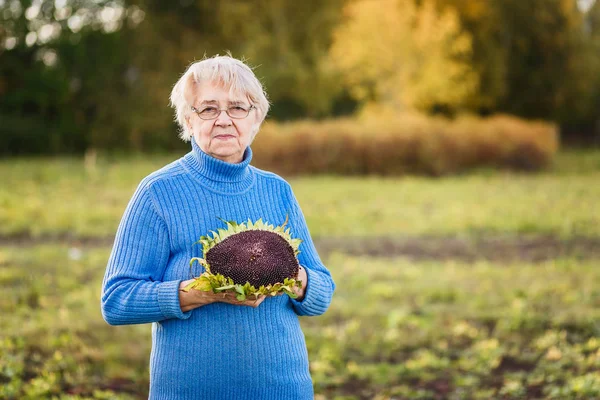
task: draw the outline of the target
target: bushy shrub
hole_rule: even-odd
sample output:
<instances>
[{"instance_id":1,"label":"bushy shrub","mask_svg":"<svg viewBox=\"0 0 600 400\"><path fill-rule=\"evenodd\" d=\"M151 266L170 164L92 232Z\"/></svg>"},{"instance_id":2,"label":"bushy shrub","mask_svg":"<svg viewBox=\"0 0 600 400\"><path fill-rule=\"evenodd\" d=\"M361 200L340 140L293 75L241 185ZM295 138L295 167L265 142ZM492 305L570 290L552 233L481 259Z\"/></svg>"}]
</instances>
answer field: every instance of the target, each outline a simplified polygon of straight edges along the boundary
<instances>
[{"instance_id":1,"label":"bushy shrub","mask_svg":"<svg viewBox=\"0 0 600 400\"><path fill-rule=\"evenodd\" d=\"M325 173L349 175L387 175L420 174L437 176L455 173L477 167L494 167L530 171L542 169L548 165L558 148L558 134L556 126L549 123L525 121L511 116L496 116L484 119L465 117L453 120L412 115L399 117L375 119L343 119L318 122L311 121L281 124L270 122L265 124L253 145L256 166L288 175Z\"/></svg>"}]
</instances>

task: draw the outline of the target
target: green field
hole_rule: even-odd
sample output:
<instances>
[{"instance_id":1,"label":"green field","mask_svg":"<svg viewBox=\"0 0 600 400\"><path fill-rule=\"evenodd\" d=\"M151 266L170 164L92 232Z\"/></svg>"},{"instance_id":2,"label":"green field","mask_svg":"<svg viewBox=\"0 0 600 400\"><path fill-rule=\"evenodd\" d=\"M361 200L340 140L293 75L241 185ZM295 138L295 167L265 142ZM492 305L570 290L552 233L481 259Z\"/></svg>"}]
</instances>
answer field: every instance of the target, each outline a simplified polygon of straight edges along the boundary
<instances>
[{"instance_id":1,"label":"green field","mask_svg":"<svg viewBox=\"0 0 600 400\"><path fill-rule=\"evenodd\" d=\"M324 316L302 319L318 400L333 399L587 399L600 398L600 255L595 249L600 241L600 152L561 154L552 170L535 175L480 171L467 175L435 179L419 177L392 178L324 177L290 179L317 242L328 249L322 255L338 286L330 309ZM80 159L8 160L0 162L0 244L0 399L142 399L147 397L150 325L110 327L101 318L99 301L101 281L110 249L108 244L132 191L143 176L168 161L170 157L100 160L95 169L86 169ZM498 237L499 251L474 247L472 256L464 257L454 251L456 237L475 241ZM368 236L371 246L383 237L391 243L412 244L411 252L377 250L373 256L360 255ZM571 252L552 252L547 249L566 243L582 243ZM334 239L345 246L322 245L325 239ZM352 248L354 256L343 252L343 248Z\"/></svg>"},{"instance_id":2,"label":"green field","mask_svg":"<svg viewBox=\"0 0 600 400\"><path fill-rule=\"evenodd\" d=\"M402 258L386 259L356 257L334 254L326 260L338 285L332 306L324 316L303 319L316 391L323 399L418 398L489 398L500 394L508 398L521 398L526 394L551 398L592 398L600 396L600 378L596 373L600 365L600 272L595 261L555 260L539 264L511 263L412 262ZM96 398L115 398L109 391L119 392L125 398L143 398L146 394L150 326L113 327L106 325L99 313L99 291L108 249L86 250L76 258L67 246L38 246L25 248L9 247L1 251L0 288L3 293L0 303L2 314L11 316L0 321L3 339L0 343L0 377L10 381L0 389L0 398L38 399L47 398L75 399L90 395Z\"/></svg>"},{"instance_id":3,"label":"green field","mask_svg":"<svg viewBox=\"0 0 600 400\"><path fill-rule=\"evenodd\" d=\"M550 234L565 237L576 235L600 236L600 152L590 152L582 155L566 154L560 157L552 170L536 175L481 171L468 175L433 179L424 177L387 178L375 177L343 177L295 178L290 179L314 237L393 235L475 236L488 233L521 233ZM142 177L176 157L161 156L155 159L147 158L112 160L100 160L95 168L86 168L81 160L71 159L23 160L7 160L0 162L0 175L4 178L0 190L0 235L18 237L50 237L54 236L105 237L113 235L128 200Z\"/></svg>"}]
</instances>

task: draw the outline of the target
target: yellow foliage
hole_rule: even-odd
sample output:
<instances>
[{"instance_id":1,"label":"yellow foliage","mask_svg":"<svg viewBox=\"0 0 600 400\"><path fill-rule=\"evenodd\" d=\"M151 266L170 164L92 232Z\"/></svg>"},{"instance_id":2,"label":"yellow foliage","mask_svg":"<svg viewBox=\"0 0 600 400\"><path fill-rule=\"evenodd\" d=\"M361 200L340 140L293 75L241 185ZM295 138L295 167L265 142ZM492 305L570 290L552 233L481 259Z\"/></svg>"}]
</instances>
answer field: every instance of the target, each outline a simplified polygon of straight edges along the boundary
<instances>
[{"instance_id":1,"label":"yellow foliage","mask_svg":"<svg viewBox=\"0 0 600 400\"><path fill-rule=\"evenodd\" d=\"M551 361L556 361L561 359L562 358L562 354L561 350L554 346L547 351L546 355L546 359L550 360Z\"/></svg>"},{"instance_id":2,"label":"yellow foliage","mask_svg":"<svg viewBox=\"0 0 600 400\"><path fill-rule=\"evenodd\" d=\"M331 63L341 73L353 96L362 101L374 99L377 105L391 106L395 110L426 109L441 104L459 108L477 88L477 75L468 63L472 50L471 37L462 31L457 14L450 8L439 14L432 0L425 0L420 7L407 0L359 0L348 3L344 11L344 21L334 33L334 39L330 52Z\"/></svg>"}]
</instances>

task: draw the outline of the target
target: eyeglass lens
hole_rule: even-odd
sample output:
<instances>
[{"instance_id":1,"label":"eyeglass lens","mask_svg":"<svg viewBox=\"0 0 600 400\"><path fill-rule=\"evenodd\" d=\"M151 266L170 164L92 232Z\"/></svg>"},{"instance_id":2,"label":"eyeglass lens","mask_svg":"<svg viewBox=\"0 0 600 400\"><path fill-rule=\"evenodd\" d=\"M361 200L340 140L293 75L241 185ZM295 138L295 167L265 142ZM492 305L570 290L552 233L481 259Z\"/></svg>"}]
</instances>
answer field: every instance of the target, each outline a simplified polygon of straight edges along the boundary
<instances>
[{"instance_id":1,"label":"eyeglass lens","mask_svg":"<svg viewBox=\"0 0 600 400\"><path fill-rule=\"evenodd\" d=\"M226 109L225 110L229 117L234 118L245 118L249 114L250 108L238 106L233 106ZM215 107L207 107L197 111L197 112L200 117L204 119L214 119L219 115L222 110Z\"/></svg>"}]
</instances>

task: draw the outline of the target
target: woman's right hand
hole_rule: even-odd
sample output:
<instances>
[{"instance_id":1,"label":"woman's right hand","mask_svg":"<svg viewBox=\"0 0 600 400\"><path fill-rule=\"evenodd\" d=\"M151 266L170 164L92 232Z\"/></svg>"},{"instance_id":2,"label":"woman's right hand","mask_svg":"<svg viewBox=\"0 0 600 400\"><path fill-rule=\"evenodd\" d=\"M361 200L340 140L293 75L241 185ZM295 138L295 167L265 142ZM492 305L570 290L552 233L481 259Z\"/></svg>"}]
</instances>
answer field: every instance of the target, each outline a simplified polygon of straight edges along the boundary
<instances>
[{"instance_id":1,"label":"woman's right hand","mask_svg":"<svg viewBox=\"0 0 600 400\"><path fill-rule=\"evenodd\" d=\"M222 302L235 305L257 307L265 300L266 295L260 295L256 298L247 299L243 301L239 301L234 293L218 293L208 292L192 289L186 292L182 289L195 280L191 279L190 280L182 281L179 287L179 298L181 310L184 312L209 304L217 302Z\"/></svg>"}]
</instances>

